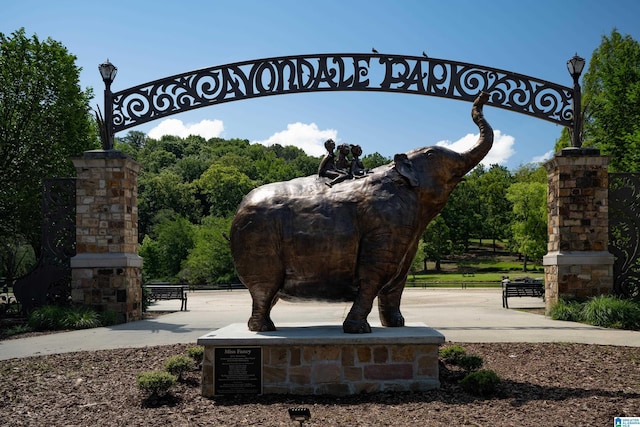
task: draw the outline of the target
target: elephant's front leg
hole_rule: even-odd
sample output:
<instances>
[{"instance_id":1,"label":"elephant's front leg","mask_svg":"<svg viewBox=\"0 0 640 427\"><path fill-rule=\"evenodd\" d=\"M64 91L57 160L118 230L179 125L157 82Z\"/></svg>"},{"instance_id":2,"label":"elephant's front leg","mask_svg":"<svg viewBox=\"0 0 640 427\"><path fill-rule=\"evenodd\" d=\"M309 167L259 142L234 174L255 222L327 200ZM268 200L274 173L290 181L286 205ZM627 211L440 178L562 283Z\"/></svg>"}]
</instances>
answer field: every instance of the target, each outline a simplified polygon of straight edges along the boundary
<instances>
[{"instance_id":1,"label":"elephant's front leg","mask_svg":"<svg viewBox=\"0 0 640 427\"><path fill-rule=\"evenodd\" d=\"M378 296L378 305L380 321L383 326L390 327L401 327L405 325L405 320L400 311L400 303L402 294L406 280L406 275L403 280L396 283L388 290L383 289Z\"/></svg>"},{"instance_id":2,"label":"elephant's front leg","mask_svg":"<svg viewBox=\"0 0 640 427\"><path fill-rule=\"evenodd\" d=\"M370 283L361 284L353 305L343 324L343 331L346 333L371 333L371 327L367 321L367 317L371 311L373 305L373 301L377 292L377 288Z\"/></svg>"}]
</instances>

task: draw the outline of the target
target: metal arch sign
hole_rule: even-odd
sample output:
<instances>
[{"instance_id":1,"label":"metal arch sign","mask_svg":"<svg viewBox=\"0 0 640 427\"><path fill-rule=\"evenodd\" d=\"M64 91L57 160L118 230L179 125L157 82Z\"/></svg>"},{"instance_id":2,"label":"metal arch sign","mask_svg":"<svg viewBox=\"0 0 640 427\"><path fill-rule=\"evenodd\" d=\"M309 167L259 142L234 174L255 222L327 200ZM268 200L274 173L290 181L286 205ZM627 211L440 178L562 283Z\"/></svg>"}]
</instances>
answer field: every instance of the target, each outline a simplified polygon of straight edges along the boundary
<instances>
[{"instance_id":1,"label":"metal arch sign","mask_svg":"<svg viewBox=\"0 0 640 427\"><path fill-rule=\"evenodd\" d=\"M572 109L573 89L531 77L503 70L466 63L432 58L373 53L369 54L323 54L276 57L239 62L192 71L150 82L113 93L112 98L112 124L114 133L151 121L189 110L228 102L273 95L329 91L357 91L390 92L434 96L472 102L480 91L491 93L489 105L535 117L568 127L573 126L573 113Z\"/></svg>"}]
</instances>

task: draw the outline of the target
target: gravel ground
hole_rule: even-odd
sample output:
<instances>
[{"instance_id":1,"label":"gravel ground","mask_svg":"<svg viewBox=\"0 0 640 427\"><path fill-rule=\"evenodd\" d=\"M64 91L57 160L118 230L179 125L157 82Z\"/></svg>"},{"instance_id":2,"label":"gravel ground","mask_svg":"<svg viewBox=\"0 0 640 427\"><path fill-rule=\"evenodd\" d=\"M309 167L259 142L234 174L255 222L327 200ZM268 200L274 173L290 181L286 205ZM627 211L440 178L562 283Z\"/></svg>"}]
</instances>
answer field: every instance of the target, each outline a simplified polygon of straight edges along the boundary
<instances>
[{"instance_id":1,"label":"gravel ground","mask_svg":"<svg viewBox=\"0 0 640 427\"><path fill-rule=\"evenodd\" d=\"M305 426L609 426L615 416L640 416L640 348L555 343L551 344L508 343L492 344L457 343L467 348L467 353L482 356L485 369L493 369L502 379L496 395L484 399L464 393L457 383L457 374L441 367L441 389L422 393L381 393L344 397L249 396L208 399L200 396L200 372L188 373L183 382L177 384L169 395L159 401L149 401L136 385L136 375L141 372L162 369L168 357L185 353L192 345L180 345L61 354L8 360L0 363L0 421L7 426L239 426L291 426L287 408L301 406L310 408L311 418Z\"/></svg>"}]
</instances>

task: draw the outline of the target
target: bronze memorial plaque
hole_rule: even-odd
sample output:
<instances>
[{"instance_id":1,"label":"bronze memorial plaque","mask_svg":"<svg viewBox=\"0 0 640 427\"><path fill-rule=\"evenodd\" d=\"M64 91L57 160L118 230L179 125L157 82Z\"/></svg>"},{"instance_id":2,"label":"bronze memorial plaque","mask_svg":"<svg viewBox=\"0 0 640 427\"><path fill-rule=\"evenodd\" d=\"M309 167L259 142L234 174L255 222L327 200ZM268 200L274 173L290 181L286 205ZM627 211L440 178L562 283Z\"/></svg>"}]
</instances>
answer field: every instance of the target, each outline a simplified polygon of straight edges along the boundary
<instances>
[{"instance_id":1,"label":"bronze memorial plaque","mask_svg":"<svg viewBox=\"0 0 640 427\"><path fill-rule=\"evenodd\" d=\"M262 349L259 347L216 347L214 357L215 357L214 366L214 395L235 394L262 394Z\"/></svg>"}]
</instances>

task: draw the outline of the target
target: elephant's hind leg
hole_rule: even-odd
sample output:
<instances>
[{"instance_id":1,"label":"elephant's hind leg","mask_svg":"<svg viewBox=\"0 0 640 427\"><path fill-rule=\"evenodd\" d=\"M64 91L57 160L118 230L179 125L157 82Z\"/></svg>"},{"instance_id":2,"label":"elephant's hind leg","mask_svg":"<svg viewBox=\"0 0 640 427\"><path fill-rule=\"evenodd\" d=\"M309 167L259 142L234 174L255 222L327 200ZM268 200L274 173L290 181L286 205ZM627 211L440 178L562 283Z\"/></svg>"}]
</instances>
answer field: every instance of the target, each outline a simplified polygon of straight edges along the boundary
<instances>
[{"instance_id":1,"label":"elephant's hind leg","mask_svg":"<svg viewBox=\"0 0 640 427\"><path fill-rule=\"evenodd\" d=\"M402 294L404 287L404 280L391 290L386 292L383 290L378 296L378 307L381 324L386 327L401 327L405 325L405 320L400 311L400 303Z\"/></svg>"},{"instance_id":2,"label":"elephant's hind leg","mask_svg":"<svg viewBox=\"0 0 640 427\"><path fill-rule=\"evenodd\" d=\"M277 300L277 293L279 289L278 285L272 283L266 284L253 284L249 289L252 299L252 313L248 323L249 330L258 332L275 331L276 327L270 317L270 313Z\"/></svg>"},{"instance_id":3,"label":"elephant's hind leg","mask_svg":"<svg viewBox=\"0 0 640 427\"><path fill-rule=\"evenodd\" d=\"M402 292L407 279L406 274L404 278L396 280L387 287L383 288L378 295L378 312L380 315L380 322L382 326L395 327L404 326L404 318L400 312L400 300L402 297Z\"/></svg>"}]
</instances>

